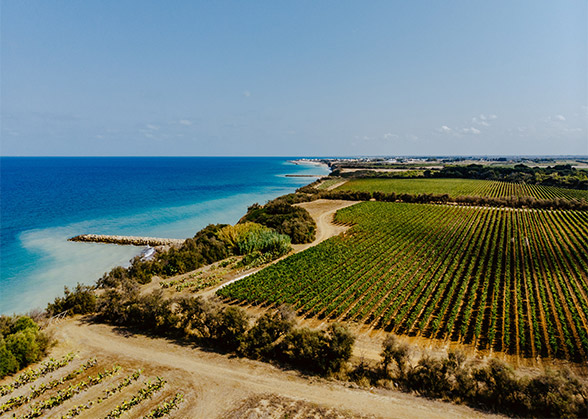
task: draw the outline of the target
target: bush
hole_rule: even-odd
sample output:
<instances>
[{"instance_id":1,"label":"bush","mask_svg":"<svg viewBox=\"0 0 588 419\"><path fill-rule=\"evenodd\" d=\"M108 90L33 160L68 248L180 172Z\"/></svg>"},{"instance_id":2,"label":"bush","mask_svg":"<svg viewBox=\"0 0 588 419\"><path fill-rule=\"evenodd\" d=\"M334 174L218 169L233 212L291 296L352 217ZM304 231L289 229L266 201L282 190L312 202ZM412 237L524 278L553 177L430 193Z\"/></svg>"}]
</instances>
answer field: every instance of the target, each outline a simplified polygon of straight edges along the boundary
<instances>
[{"instance_id":1,"label":"bush","mask_svg":"<svg viewBox=\"0 0 588 419\"><path fill-rule=\"evenodd\" d=\"M244 335L248 326L248 317L244 310L237 307L228 307L220 312L218 315L218 320L214 328L212 338L216 346L227 351L236 351L241 344Z\"/></svg>"},{"instance_id":2,"label":"bush","mask_svg":"<svg viewBox=\"0 0 588 419\"><path fill-rule=\"evenodd\" d=\"M49 345L49 339L34 321L29 316L0 316L0 378L13 373L37 361L44 356Z\"/></svg>"},{"instance_id":3,"label":"bush","mask_svg":"<svg viewBox=\"0 0 588 419\"><path fill-rule=\"evenodd\" d=\"M315 239L316 225L309 213L303 208L291 205L286 198L280 198L269 202L264 206L255 204L249 208L247 214L238 223L253 222L264 225L275 230L279 233L289 235L293 244L310 243Z\"/></svg>"},{"instance_id":4,"label":"bush","mask_svg":"<svg viewBox=\"0 0 588 419\"><path fill-rule=\"evenodd\" d=\"M351 356L353 345L355 339L344 325L333 324L328 327L327 331L317 330L313 330L306 328L293 329L284 339L278 347L278 357L290 364L300 369L324 375L338 371L341 367Z\"/></svg>"},{"instance_id":5,"label":"bush","mask_svg":"<svg viewBox=\"0 0 588 419\"><path fill-rule=\"evenodd\" d=\"M239 349L239 353L253 359L270 358L274 356L275 346L277 342L291 331L294 326L294 322L292 312L285 309L282 309L274 313L267 313L263 315L258 319L253 327L247 332Z\"/></svg>"},{"instance_id":6,"label":"bush","mask_svg":"<svg viewBox=\"0 0 588 419\"><path fill-rule=\"evenodd\" d=\"M69 310L69 314L85 314L94 312L96 309L96 296L94 292L94 287L90 286L86 286L78 283L72 292L66 285L64 288L64 297L57 297L53 303L49 303L47 307L47 313L51 316L64 312L65 310Z\"/></svg>"},{"instance_id":7,"label":"bush","mask_svg":"<svg viewBox=\"0 0 588 419\"><path fill-rule=\"evenodd\" d=\"M394 335L388 335L384 341L382 347L381 357L382 357L381 365L382 373L385 379L389 377L389 367L393 360L394 361L400 377L404 376L407 369L408 353L408 346L405 344L400 344Z\"/></svg>"}]
</instances>

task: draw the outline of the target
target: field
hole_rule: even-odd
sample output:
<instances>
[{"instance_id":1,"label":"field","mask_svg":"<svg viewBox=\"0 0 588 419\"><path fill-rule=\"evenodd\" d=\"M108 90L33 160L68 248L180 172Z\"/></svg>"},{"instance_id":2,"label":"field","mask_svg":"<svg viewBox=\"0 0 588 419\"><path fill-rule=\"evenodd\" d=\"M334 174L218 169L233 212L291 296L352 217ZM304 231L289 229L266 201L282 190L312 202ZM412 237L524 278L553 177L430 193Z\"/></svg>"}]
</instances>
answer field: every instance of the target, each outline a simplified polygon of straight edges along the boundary
<instances>
[{"instance_id":1,"label":"field","mask_svg":"<svg viewBox=\"0 0 588 419\"><path fill-rule=\"evenodd\" d=\"M520 197L525 196L533 197L537 199L580 199L588 201L588 191L537 185L532 185L485 180L459 179L353 179L336 189L342 190L393 193L402 194L447 194L451 196L480 196L498 198L512 196Z\"/></svg>"},{"instance_id":2,"label":"field","mask_svg":"<svg viewBox=\"0 0 588 419\"><path fill-rule=\"evenodd\" d=\"M415 335L470 344L479 349L502 351L526 357L552 357L581 361L588 358L588 213L576 211L539 211L373 202L366 202L339 210L335 222L355 225L344 234L327 241L219 290L220 295L231 301L265 305L291 304L300 315L357 322L369 328L379 328L401 334Z\"/></svg>"},{"instance_id":3,"label":"field","mask_svg":"<svg viewBox=\"0 0 588 419\"><path fill-rule=\"evenodd\" d=\"M19 375L12 381L0 387L0 414L10 414L14 417L27 418L44 417L49 414L53 417L72 418L83 414L90 409L93 417L118 418L132 410L135 417L155 418L165 416L183 402L183 394L168 388L166 379L157 376L147 377L142 369L126 369L116 364L99 358L77 359L70 353L60 359L47 361L37 368L30 369Z\"/></svg>"}]
</instances>

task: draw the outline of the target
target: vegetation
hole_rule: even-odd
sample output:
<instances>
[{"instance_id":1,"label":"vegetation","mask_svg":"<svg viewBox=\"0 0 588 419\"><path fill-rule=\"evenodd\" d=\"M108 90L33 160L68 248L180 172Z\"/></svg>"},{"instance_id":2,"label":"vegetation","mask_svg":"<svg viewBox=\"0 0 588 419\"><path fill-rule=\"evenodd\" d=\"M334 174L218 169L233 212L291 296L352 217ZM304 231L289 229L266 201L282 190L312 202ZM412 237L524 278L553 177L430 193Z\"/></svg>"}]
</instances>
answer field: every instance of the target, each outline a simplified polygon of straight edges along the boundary
<instances>
[{"instance_id":1,"label":"vegetation","mask_svg":"<svg viewBox=\"0 0 588 419\"><path fill-rule=\"evenodd\" d=\"M169 414L172 410L177 409L182 402L184 397L182 393L176 393L174 397L161 403L149 412L143 419L151 419L163 417Z\"/></svg>"},{"instance_id":2,"label":"vegetation","mask_svg":"<svg viewBox=\"0 0 588 419\"><path fill-rule=\"evenodd\" d=\"M542 373L531 376L518 375L507 363L491 358L487 364L474 364L459 352L451 351L445 356L439 357L423 356L415 364L411 363L407 345L399 343L395 336L389 335L383 342L380 365L376 367L361 365L361 370L356 372L356 379L368 380L372 384L393 383L405 391L415 392L426 397L437 398L467 404L487 410L523 417L583 417L588 410L588 388L572 372L565 370L553 371L547 370Z\"/></svg>"},{"instance_id":3,"label":"vegetation","mask_svg":"<svg viewBox=\"0 0 588 419\"><path fill-rule=\"evenodd\" d=\"M53 395L46 399L29 405L29 412L21 417L26 419L38 417L42 415L45 411L59 406L79 393L99 384L104 380L118 373L120 370L120 366L115 366L98 373L97 375L88 377L87 379L71 385L58 391Z\"/></svg>"},{"instance_id":4,"label":"vegetation","mask_svg":"<svg viewBox=\"0 0 588 419\"><path fill-rule=\"evenodd\" d=\"M588 243L583 232L588 231L588 212L527 211L375 202L366 202L338 211L335 222L355 225L348 233L331 239L219 290L217 294L233 301L244 301L254 304L291 304L300 315L364 323L398 333L469 343L481 349L491 349L531 357L542 356L584 361L588 358Z\"/></svg>"},{"instance_id":5,"label":"vegetation","mask_svg":"<svg viewBox=\"0 0 588 419\"><path fill-rule=\"evenodd\" d=\"M269 202L263 206L255 204L248 208L248 212L240 221L240 223L253 222L261 224L274 229L279 233L284 234L289 236L293 244L308 243L313 241L315 237L316 224L308 212L303 208L291 205L292 202L288 202L288 196Z\"/></svg>"},{"instance_id":6,"label":"vegetation","mask_svg":"<svg viewBox=\"0 0 588 419\"><path fill-rule=\"evenodd\" d=\"M21 373L10 383L0 386L0 397L4 396L11 393L15 390L35 380L59 369L69 364L74 357L74 353L69 353L60 360L56 360L52 358L44 362L37 368L27 370Z\"/></svg>"},{"instance_id":7,"label":"vegetation","mask_svg":"<svg viewBox=\"0 0 588 419\"><path fill-rule=\"evenodd\" d=\"M105 301L99 306L103 308L97 314L101 320L114 324L130 326L153 333L187 337L203 345L255 359L275 360L312 373L324 375L337 371L350 357L354 339L344 326L332 325L325 331L294 327L293 314L282 308L276 313L262 316L251 327L249 316L240 308L231 306L227 307L216 302L198 297L180 297L172 300L163 298L159 291L143 296L132 293L125 297L104 294L100 299Z\"/></svg>"},{"instance_id":8,"label":"vegetation","mask_svg":"<svg viewBox=\"0 0 588 419\"><path fill-rule=\"evenodd\" d=\"M431 178L455 178L500 181L523 184L551 186L584 190L588 190L588 171L574 168L571 164L558 164L546 167L533 167L523 164L503 165L471 164L467 165L443 164L443 167L431 170L426 168L424 164L392 164L384 162L337 162L331 165L332 171L331 175L349 178L377 178L381 179L416 178L422 177ZM345 169L353 169L346 172Z\"/></svg>"},{"instance_id":9,"label":"vegetation","mask_svg":"<svg viewBox=\"0 0 588 419\"><path fill-rule=\"evenodd\" d=\"M105 390L101 396L96 399L91 400L85 403L77 405L71 408L63 415L62 414L62 419L70 419L80 414L84 411L92 407L97 404L99 404L121 391L139 379L140 375L141 377L142 370L138 370L133 373L129 375L122 380L117 384Z\"/></svg>"},{"instance_id":10,"label":"vegetation","mask_svg":"<svg viewBox=\"0 0 588 419\"><path fill-rule=\"evenodd\" d=\"M513 167L504 167L488 166L475 164L465 166L455 165L450 165L443 167L440 171L427 174L439 178L456 178L496 180L528 184L551 186L588 190L588 172L585 170L579 170L568 164L556 165L552 167L543 168L537 167L532 167L522 164L518 164Z\"/></svg>"},{"instance_id":11,"label":"vegetation","mask_svg":"<svg viewBox=\"0 0 588 419\"><path fill-rule=\"evenodd\" d=\"M489 180L459 179L426 179L353 179L340 186L336 191L370 192L393 193L398 195L405 194L417 195L422 194L446 194L452 198L463 196L475 196L492 198L527 197L544 200L552 200L559 199L588 201L588 191L584 190L567 189L548 186L536 185Z\"/></svg>"},{"instance_id":12,"label":"vegetation","mask_svg":"<svg viewBox=\"0 0 588 419\"><path fill-rule=\"evenodd\" d=\"M137 394L130 399L126 400L106 415L104 419L112 419L120 417L123 414L146 399L151 398L154 393L162 389L165 385L166 381L158 377L157 377L156 381L152 382L148 381L137 393Z\"/></svg>"},{"instance_id":13,"label":"vegetation","mask_svg":"<svg viewBox=\"0 0 588 419\"><path fill-rule=\"evenodd\" d=\"M64 297L57 297L53 303L49 303L47 307L47 313L51 316L56 315L69 309L70 314L85 314L94 312L96 305L96 298L93 286L88 286L78 283L74 290L71 292L67 286L64 287Z\"/></svg>"},{"instance_id":14,"label":"vegetation","mask_svg":"<svg viewBox=\"0 0 588 419\"><path fill-rule=\"evenodd\" d=\"M96 365L97 361L95 358L88 361L75 370L59 378L54 379L35 387L32 387L29 393L14 397L11 398L5 402L0 406L0 414L5 413L27 403L37 398L46 392L76 378L77 377L88 369Z\"/></svg>"},{"instance_id":15,"label":"vegetation","mask_svg":"<svg viewBox=\"0 0 588 419\"><path fill-rule=\"evenodd\" d=\"M2 315L0 318L0 378L18 371L32 363L36 362L44 356L48 348L50 341L49 337L42 331L37 323L28 316L8 316Z\"/></svg>"}]
</instances>

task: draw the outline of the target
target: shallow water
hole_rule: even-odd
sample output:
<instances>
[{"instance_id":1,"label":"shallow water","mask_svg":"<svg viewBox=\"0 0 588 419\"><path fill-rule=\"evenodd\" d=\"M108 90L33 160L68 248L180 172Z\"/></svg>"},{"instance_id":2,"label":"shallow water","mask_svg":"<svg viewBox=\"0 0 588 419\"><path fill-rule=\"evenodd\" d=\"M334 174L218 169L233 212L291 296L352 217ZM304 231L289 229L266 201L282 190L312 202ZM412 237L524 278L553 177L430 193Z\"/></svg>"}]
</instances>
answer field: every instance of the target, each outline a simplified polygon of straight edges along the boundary
<instances>
[{"instance_id":1,"label":"shallow water","mask_svg":"<svg viewBox=\"0 0 588 419\"><path fill-rule=\"evenodd\" d=\"M63 292L63 286L74 286L78 282L90 284L114 266L123 265L142 251L141 247L68 242L66 238L85 233L110 234L180 238L190 237L209 223L235 223L255 201L262 203L311 182L313 178L291 178L284 174L328 174L327 168L288 164L286 158L0 158L1 183L0 298L0 313L24 312L44 305Z\"/></svg>"}]
</instances>

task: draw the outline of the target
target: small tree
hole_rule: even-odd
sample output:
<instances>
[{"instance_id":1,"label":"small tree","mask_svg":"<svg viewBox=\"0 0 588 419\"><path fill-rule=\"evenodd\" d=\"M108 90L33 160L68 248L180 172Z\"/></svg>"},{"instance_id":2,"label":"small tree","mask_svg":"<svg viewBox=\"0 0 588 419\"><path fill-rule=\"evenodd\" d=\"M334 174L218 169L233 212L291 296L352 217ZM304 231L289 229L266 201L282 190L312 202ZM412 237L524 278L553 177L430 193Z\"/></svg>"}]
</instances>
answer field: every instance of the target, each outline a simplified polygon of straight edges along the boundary
<instances>
[{"instance_id":1,"label":"small tree","mask_svg":"<svg viewBox=\"0 0 588 419\"><path fill-rule=\"evenodd\" d=\"M381 363L382 373L385 378L389 378L389 367L393 360L397 367L399 374L399 378L403 377L406 373L408 357L408 346L405 344L400 344L394 335L388 335L382 345L382 350L381 355L382 359Z\"/></svg>"}]
</instances>

